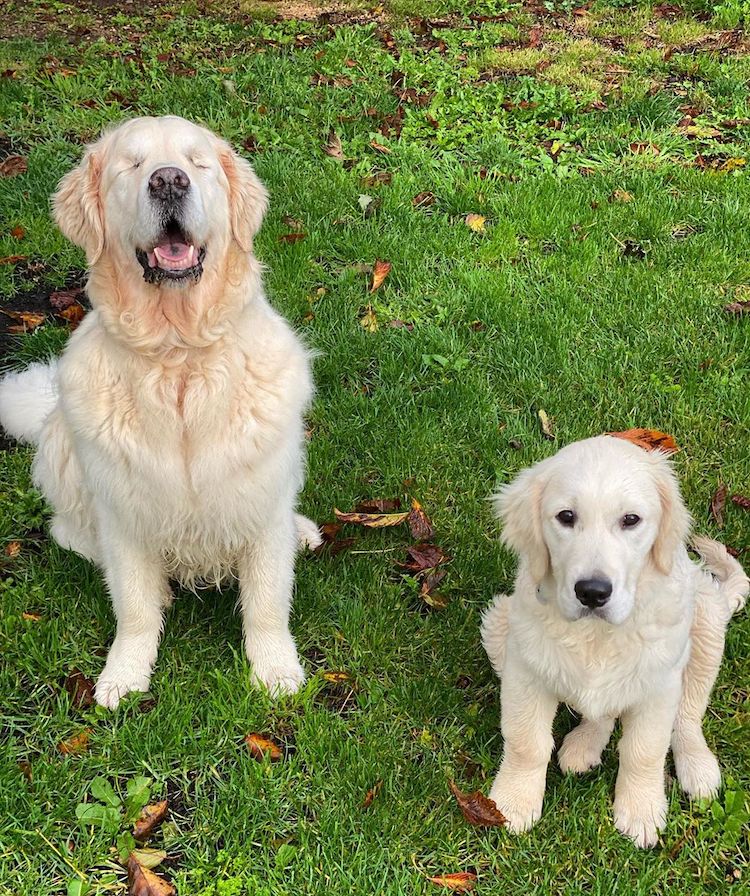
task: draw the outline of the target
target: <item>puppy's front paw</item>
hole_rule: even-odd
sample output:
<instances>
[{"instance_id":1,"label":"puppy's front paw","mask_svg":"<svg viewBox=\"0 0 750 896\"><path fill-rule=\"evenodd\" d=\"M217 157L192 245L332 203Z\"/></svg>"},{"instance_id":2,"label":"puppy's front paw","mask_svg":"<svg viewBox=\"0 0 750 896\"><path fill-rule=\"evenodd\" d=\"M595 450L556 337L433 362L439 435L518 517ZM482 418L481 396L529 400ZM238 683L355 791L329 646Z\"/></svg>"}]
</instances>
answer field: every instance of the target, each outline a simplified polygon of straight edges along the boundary
<instances>
[{"instance_id":1,"label":"puppy's front paw","mask_svg":"<svg viewBox=\"0 0 750 896\"><path fill-rule=\"evenodd\" d=\"M684 751L674 752L675 766L678 780L684 792L692 799L714 798L721 785L721 773L717 759L706 746L704 749L696 749L690 752Z\"/></svg>"},{"instance_id":2,"label":"puppy's front paw","mask_svg":"<svg viewBox=\"0 0 750 896\"><path fill-rule=\"evenodd\" d=\"M640 848L651 848L658 843L659 833L664 827L666 822L667 806L666 800L663 796L651 799L645 794L635 793L627 796L616 796L614 804L614 822L616 829L629 838Z\"/></svg>"},{"instance_id":3,"label":"puppy's front paw","mask_svg":"<svg viewBox=\"0 0 750 896\"><path fill-rule=\"evenodd\" d=\"M307 548L310 550L314 550L322 544L322 536L319 528L315 522L306 517L301 514L295 514L295 526L297 534L298 544L299 549Z\"/></svg>"},{"instance_id":4,"label":"puppy's front paw","mask_svg":"<svg viewBox=\"0 0 750 896\"><path fill-rule=\"evenodd\" d=\"M131 692L148 692L150 681L150 673L131 667L127 668L120 667L110 668L110 665L117 666L108 662L98 679L95 690L95 699L98 704L110 709L116 709L122 697Z\"/></svg>"},{"instance_id":5,"label":"puppy's front paw","mask_svg":"<svg viewBox=\"0 0 750 896\"><path fill-rule=\"evenodd\" d=\"M248 658L252 667L252 678L255 684L265 687L274 697L297 692L305 680L305 675L300 663L293 643L275 645L269 642L257 644L250 641L246 645Z\"/></svg>"},{"instance_id":6,"label":"puppy's front paw","mask_svg":"<svg viewBox=\"0 0 750 896\"><path fill-rule=\"evenodd\" d=\"M540 788L537 782L529 780L529 776L519 774L512 779L508 776L504 775L501 769L493 784L489 797L508 821L507 828L513 833L521 833L530 829L539 819L542 811L544 787L544 777Z\"/></svg>"},{"instance_id":7,"label":"puppy's front paw","mask_svg":"<svg viewBox=\"0 0 750 896\"><path fill-rule=\"evenodd\" d=\"M597 732L593 729L592 724L584 721L567 734L557 754L558 763L563 773L569 773L582 774L601 764L602 751L601 738L596 736Z\"/></svg>"}]
</instances>

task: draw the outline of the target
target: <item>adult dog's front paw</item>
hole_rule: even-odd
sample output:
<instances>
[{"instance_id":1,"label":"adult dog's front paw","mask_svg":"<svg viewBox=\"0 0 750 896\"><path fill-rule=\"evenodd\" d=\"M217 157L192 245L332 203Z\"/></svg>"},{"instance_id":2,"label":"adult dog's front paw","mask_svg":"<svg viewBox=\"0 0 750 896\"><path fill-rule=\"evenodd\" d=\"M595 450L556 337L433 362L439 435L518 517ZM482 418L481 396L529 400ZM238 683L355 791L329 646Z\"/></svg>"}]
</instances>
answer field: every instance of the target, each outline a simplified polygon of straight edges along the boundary
<instances>
[{"instance_id":1,"label":"adult dog's front paw","mask_svg":"<svg viewBox=\"0 0 750 896\"><path fill-rule=\"evenodd\" d=\"M507 829L514 833L521 833L530 829L539 819L542 811L544 787L544 777L543 775L541 789L538 782L528 775L504 775L502 768L496 778L489 795L490 799L494 801L499 811L504 815L508 822Z\"/></svg>"},{"instance_id":2,"label":"adult dog's front paw","mask_svg":"<svg viewBox=\"0 0 750 896\"><path fill-rule=\"evenodd\" d=\"M650 798L647 794L636 792L616 796L614 804L614 824L618 831L631 839L639 848L649 848L658 844L659 832L665 827L667 811L667 801L663 795Z\"/></svg>"}]
</instances>

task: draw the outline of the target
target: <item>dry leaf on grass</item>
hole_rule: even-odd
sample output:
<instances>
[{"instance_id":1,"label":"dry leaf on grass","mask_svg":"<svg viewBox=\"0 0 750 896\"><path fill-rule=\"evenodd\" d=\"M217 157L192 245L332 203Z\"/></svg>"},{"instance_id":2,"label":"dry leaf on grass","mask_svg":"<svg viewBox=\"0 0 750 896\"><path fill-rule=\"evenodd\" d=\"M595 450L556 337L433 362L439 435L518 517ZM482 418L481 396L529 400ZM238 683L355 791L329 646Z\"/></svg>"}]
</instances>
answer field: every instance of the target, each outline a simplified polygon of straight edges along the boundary
<instances>
[{"instance_id":1,"label":"dry leaf on grass","mask_svg":"<svg viewBox=\"0 0 750 896\"><path fill-rule=\"evenodd\" d=\"M401 562L397 565L415 574L421 573L436 567L450 559L436 544L422 543L407 548L407 552L408 558L406 562Z\"/></svg>"},{"instance_id":2,"label":"dry leaf on grass","mask_svg":"<svg viewBox=\"0 0 750 896\"><path fill-rule=\"evenodd\" d=\"M286 244L292 244L300 241L306 239L307 233L295 231L293 232L281 235L278 238L278 242Z\"/></svg>"},{"instance_id":3,"label":"dry leaf on grass","mask_svg":"<svg viewBox=\"0 0 750 896\"><path fill-rule=\"evenodd\" d=\"M379 326L377 316L372 307L372 305L368 305L361 317L359 319L360 326L368 332L373 333L377 332Z\"/></svg>"},{"instance_id":4,"label":"dry leaf on grass","mask_svg":"<svg viewBox=\"0 0 750 896\"><path fill-rule=\"evenodd\" d=\"M748 314L750 313L750 299L743 299L724 305L723 310L724 312L737 315Z\"/></svg>"},{"instance_id":5,"label":"dry leaf on grass","mask_svg":"<svg viewBox=\"0 0 750 896\"><path fill-rule=\"evenodd\" d=\"M40 614L29 612L23 612L22 617L24 620L37 622L41 621L42 617Z\"/></svg>"},{"instance_id":6,"label":"dry leaf on grass","mask_svg":"<svg viewBox=\"0 0 750 896\"><path fill-rule=\"evenodd\" d=\"M382 787L384 781L379 780L372 788L368 790L364 800L362 804L362 808L366 810L370 806Z\"/></svg>"},{"instance_id":7,"label":"dry leaf on grass","mask_svg":"<svg viewBox=\"0 0 750 896\"><path fill-rule=\"evenodd\" d=\"M434 884L451 890L457 893L464 893L472 891L475 887L477 880L477 875L472 872L458 872L430 877L427 879Z\"/></svg>"},{"instance_id":8,"label":"dry leaf on grass","mask_svg":"<svg viewBox=\"0 0 750 896\"><path fill-rule=\"evenodd\" d=\"M378 259L375 262L373 269L372 284L371 283L370 293L373 293L380 288L386 278L389 274L392 268L391 262Z\"/></svg>"},{"instance_id":9,"label":"dry leaf on grass","mask_svg":"<svg viewBox=\"0 0 750 896\"><path fill-rule=\"evenodd\" d=\"M177 891L173 885L158 875L141 865L132 853L128 861L128 896L177 896Z\"/></svg>"},{"instance_id":10,"label":"dry leaf on grass","mask_svg":"<svg viewBox=\"0 0 750 896\"><path fill-rule=\"evenodd\" d=\"M420 597L425 604L433 609L442 610L448 606L449 600L446 596L434 590L445 577L446 573L442 571L435 571L424 576L421 581L420 592Z\"/></svg>"},{"instance_id":11,"label":"dry leaf on grass","mask_svg":"<svg viewBox=\"0 0 750 896\"><path fill-rule=\"evenodd\" d=\"M615 431L605 433L606 435L626 440L631 442L648 451L658 450L666 454L672 454L681 450L672 436L658 430L641 428L633 428L625 431Z\"/></svg>"},{"instance_id":12,"label":"dry leaf on grass","mask_svg":"<svg viewBox=\"0 0 750 896\"><path fill-rule=\"evenodd\" d=\"M281 760L283 755L280 747L269 736L253 732L245 736L245 742L252 757L257 761L261 761L267 757L272 763Z\"/></svg>"},{"instance_id":13,"label":"dry leaf on grass","mask_svg":"<svg viewBox=\"0 0 750 896\"><path fill-rule=\"evenodd\" d=\"M50 304L56 311L60 312L75 304L80 304L79 300L84 296L84 289L80 287L78 288L68 289L55 291L50 294L49 299Z\"/></svg>"},{"instance_id":14,"label":"dry leaf on grass","mask_svg":"<svg viewBox=\"0 0 750 896\"><path fill-rule=\"evenodd\" d=\"M77 668L73 668L66 677L64 684L64 688L71 698L71 702L74 708L79 709L88 708L94 704L94 682L86 676Z\"/></svg>"},{"instance_id":15,"label":"dry leaf on grass","mask_svg":"<svg viewBox=\"0 0 750 896\"><path fill-rule=\"evenodd\" d=\"M724 522L723 515L726 503L728 491L726 484L720 482L711 499L710 506L711 515L715 522L718 528L723 528Z\"/></svg>"},{"instance_id":16,"label":"dry leaf on grass","mask_svg":"<svg viewBox=\"0 0 750 896\"><path fill-rule=\"evenodd\" d=\"M58 743L58 751L64 755L77 755L86 752L89 747L89 740L91 729L87 728L66 740Z\"/></svg>"},{"instance_id":17,"label":"dry leaf on grass","mask_svg":"<svg viewBox=\"0 0 750 896\"><path fill-rule=\"evenodd\" d=\"M78 326L85 316L85 310L81 304L74 302L59 312L59 316L69 322L71 330L74 330Z\"/></svg>"},{"instance_id":18,"label":"dry leaf on grass","mask_svg":"<svg viewBox=\"0 0 750 896\"><path fill-rule=\"evenodd\" d=\"M486 797L479 791L465 793L451 780L449 787L454 796L465 819L471 824L478 827L501 826L506 824L507 820L493 801Z\"/></svg>"},{"instance_id":19,"label":"dry leaf on grass","mask_svg":"<svg viewBox=\"0 0 750 896\"><path fill-rule=\"evenodd\" d=\"M411 509L408 514L408 522L412 537L419 541L424 541L433 537L435 533L433 526L429 518L422 508L421 504L416 499L412 499Z\"/></svg>"},{"instance_id":20,"label":"dry leaf on grass","mask_svg":"<svg viewBox=\"0 0 750 896\"><path fill-rule=\"evenodd\" d=\"M340 137L332 129L329 133L327 143L324 145L323 150L327 155L338 160L343 160L343 150Z\"/></svg>"},{"instance_id":21,"label":"dry leaf on grass","mask_svg":"<svg viewBox=\"0 0 750 896\"><path fill-rule=\"evenodd\" d=\"M5 547L4 552L7 557L12 559L16 557L20 554L21 548L22 546L20 541L10 541Z\"/></svg>"},{"instance_id":22,"label":"dry leaf on grass","mask_svg":"<svg viewBox=\"0 0 750 896\"><path fill-rule=\"evenodd\" d=\"M133 832L134 839L141 841L147 839L166 817L168 809L168 800L165 799L157 803L145 806L142 810L134 825Z\"/></svg>"},{"instance_id":23,"label":"dry leaf on grass","mask_svg":"<svg viewBox=\"0 0 750 896\"><path fill-rule=\"evenodd\" d=\"M609 201L613 203L616 202L625 203L630 203L633 199L633 195L627 191L622 189L615 189L609 198Z\"/></svg>"},{"instance_id":24,"label":"dry leaf on grass","mask_svg":"<svg viewBox=\"0 0 750 896\"><path fill-rule=\"evenodd\" d=\"M9 177L18 175L26 172L28 167L27 159L19 155L12 155L5 158L0 164L0 177Z\"/></svg>"},{"instance_id":25,"label":"dry leaf on grass","mask_svg":"<svg viewBox=\"0 0 750 896\"><path fill-rule=\"evenodd\" d=\"M26 232L24 227L17 225L10 230L10 235L14 238L19 240L24 238Z\"/></svg>"},{"instance_id":26,"label":"dry leaf on grass","mask_svg":"<svg viewBox=\"0 0 750 896\"><path fill-rule=\"evenodd\" d=\"M468 213L465 218L465 224L470 230L476 233L485 233L485 226L486 218L482 215L474 213Z\"/></svg>"},{"instance_id":27,"label":"dry leaf on grass","mask_svg":"<svg viewBox=\"0 0 750 896\"><path fill-rule=\"evenodd\" d=\"M7 256L3 257L0 257L0 265L13 264L26 260L27 256L20 254L15 254Z\"/></svg>"},{"instance_id":28,"label":"dry leaf on grass","mask_svg":"<svg viewBox=\"0 0 750 896\"><path fill-rule=\"evenodd\" d=\"M544 437L550 440L555 440L554 427L554 422L553 418L550 418L546 411L542 409L538 409L538 417Z\"/></svg>"},{"instance_id":29,"label":"dry leaf on grass","mask_svg":"<svg viewBox=\"0 0 750 896\"><path fill-rule=\"evenodd\" d=\"M334 507L334 514L339 521L346 523L352 523L364 526L370 528L383 528L399 525L405 521L409 516L409 512L387 513L343 512Z\"/></svg>"},{"instance_id":30,"label":"dry leaf on grass","mask_svg":"<svg viewBox=\"0 0 750 896\"><path fill-rule=\"evenodd\" d=\"M318 556L324 552L334 556L341 552L350 548L357 540L353 537L340 538L339 534L343 526L338 523L325 523L320 526L322 541L320 546L314 550Z\"/></svg>"},{"instance_id":31,"label":"dry leaf on grass","mask_svg":"<svg viewBox=\"0 0 750 896\"><path fill-rule=\"evenodd\" d=\"M744 495L738 494L732 495L730 500L737 506L745 510L750 510L750 498Z\"/></svg>"},{"instance_id":32,"label":"dry leaf on grass","mask_svg":"<svg viewBox=\"0 0 750 896\"><path fill-rule=\"evenodd\" d=\"M23 311L3 311L2 313L11 318L20 322L18 325L12 325L7 328L9 332L16 332L21 333L28 332L32 332L45 322L46 318L45 315L37 312Z\"/></svg>"},{"instance_id":33,"label":"dry leaf on grass","mask_svg":"<svg viewBox=\"0 0 750 896\"><path fill-rule=\"evenodd\" d=\"M413 197L412 204L415 208L425 208L434 205L437 197L432 192L424 191Z\"/></svg>"}]
</instances>

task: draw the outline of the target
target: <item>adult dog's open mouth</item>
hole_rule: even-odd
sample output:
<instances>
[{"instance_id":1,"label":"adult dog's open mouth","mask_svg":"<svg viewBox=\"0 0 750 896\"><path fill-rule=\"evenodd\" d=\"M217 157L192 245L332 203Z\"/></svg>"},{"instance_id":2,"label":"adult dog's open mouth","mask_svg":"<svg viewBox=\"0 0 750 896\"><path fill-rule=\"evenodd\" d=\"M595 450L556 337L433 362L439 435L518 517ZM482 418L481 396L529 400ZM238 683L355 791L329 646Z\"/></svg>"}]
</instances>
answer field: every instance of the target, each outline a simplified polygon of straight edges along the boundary
<instances>
[{"instance_id":1,"label":"adult dog's open mouth","mask_svg":"<svg viewBox=\"0 0 750 896\"><path fill-rule=\"evenodd\" d=\"M206 246L196 246L187 234L174 218L170 218L166 223L157 243L149 250L137 249L136 256L143 269L145 281L152 284L169 283L176 283L199 280L203 271L202 263L206 254Z\"/></svg>"}]
</instances>

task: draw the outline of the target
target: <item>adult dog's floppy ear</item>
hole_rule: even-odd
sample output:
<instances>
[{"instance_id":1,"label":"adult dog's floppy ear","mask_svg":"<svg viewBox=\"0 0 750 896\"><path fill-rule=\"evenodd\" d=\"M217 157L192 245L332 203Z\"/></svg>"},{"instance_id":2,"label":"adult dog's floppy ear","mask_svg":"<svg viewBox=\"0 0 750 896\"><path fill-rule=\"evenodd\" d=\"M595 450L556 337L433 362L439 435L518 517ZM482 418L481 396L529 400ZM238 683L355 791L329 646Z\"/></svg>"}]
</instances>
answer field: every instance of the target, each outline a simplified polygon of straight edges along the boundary
<instances>
[{"instance_id":1,"label":"adult dog's floppy ear","mask_svg":"<svg viewBox=\"0 0 750 896\"><path fill-rule=\"evenodd\" d=\"M671 572L676 552L681 544L685 543L691 527L691 517L684 504L680 492L677 479L670 463L663 454L655 453L654 462L654 476L661 507L661 518L657 536L652 549L653 561L658 570L667 576Z\"/></svg>"},{"instance_id":2,"label":"adult dog's floppy ear","mask_svg":"<svg viewBox=\"0 0 750 896\"><path fill-rule=\"evenodd\" d=\"M63 235L77 245L85 249L89 265L95 264L104 249L104 232L100 193L101 173L101 163L99 145L95 143L87 149L79 165L63 177L52 200L55 220Z\"/></svg>"},{"instance_id":3,"label":"adult dog's floppy ear","mask_svg":"<svg viewBox=\"0 0 750 896\"><path fill-rule=\"evenodd\" d=\"M229 199L232 234L234 239L243 251L249 252L252 248L253 237L260 228L268 206L268 192L248 162L236 153L227 145L220 152L220 161L229 183L230 194Z\"/></svg>"},{"instance_id":4,"label":"adult dog's floppy ear","mask_svg":"<svg viewBox=\"0 0 750 896\"><path fill-rule=\"evenodd\" d=\"M550 563L549 553L543 537L541 513L541 502L545 481L537 466L523 470L511 484L502 487L493 500L496 511L503 524L502 542L528 563L531 574L535 582L540 582L546 574Z\"/></svg>"}]
</instances>

